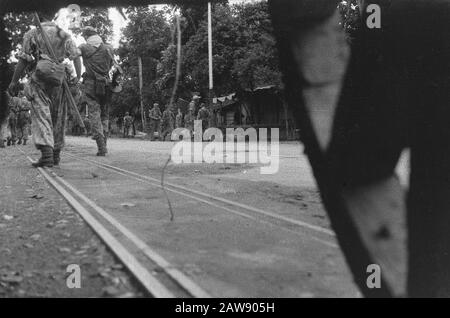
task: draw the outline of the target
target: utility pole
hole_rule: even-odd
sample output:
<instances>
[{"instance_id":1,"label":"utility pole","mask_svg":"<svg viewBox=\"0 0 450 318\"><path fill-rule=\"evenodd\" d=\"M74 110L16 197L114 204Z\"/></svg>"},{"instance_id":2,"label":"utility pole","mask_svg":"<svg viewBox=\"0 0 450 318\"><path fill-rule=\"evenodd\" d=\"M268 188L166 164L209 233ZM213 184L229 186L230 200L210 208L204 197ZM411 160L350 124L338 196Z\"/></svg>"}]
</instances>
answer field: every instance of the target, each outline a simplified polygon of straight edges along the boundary
<instances>
[{"instance_id":1,"label":"utility pole","mask_svg":"<svg viewBox=\"0 0 450 318\"><path fill-rule=\"evenodd\" d=\"M142 89L143 91L143 80L142 71L143 73L142 66L142 60L141 56L138 56L138 60L139 78L139 82L140 102L141 117L142 125L142 129L144 133L146 130L146 123L144 109L143 94Z\"/></svg>"},{"instance_id":2,"label":"utility pole","mask_svg":"<svg viewBox=\"0 0 450 318\"><path fill-rule=\"evenodd\" d=\"M214 86L213 77L213 59L212 48L213 50L212 41L212 17L211 2L208 2L208 46L209 66L209 102L212 106L213 90Z\"/></svg>"}]
</instances>

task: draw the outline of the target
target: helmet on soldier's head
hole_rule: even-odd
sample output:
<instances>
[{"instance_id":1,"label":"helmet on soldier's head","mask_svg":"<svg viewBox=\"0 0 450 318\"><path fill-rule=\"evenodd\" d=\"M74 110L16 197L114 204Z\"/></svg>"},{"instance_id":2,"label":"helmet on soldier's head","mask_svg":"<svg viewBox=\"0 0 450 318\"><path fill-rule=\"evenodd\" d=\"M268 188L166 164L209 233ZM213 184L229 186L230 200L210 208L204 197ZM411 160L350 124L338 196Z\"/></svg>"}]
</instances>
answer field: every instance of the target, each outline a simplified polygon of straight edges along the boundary
<instances>
[{"instance_id":1,"label":"helmet on soldier's head","mask_svg":"<svg viewBox=\"0 0 450 318\"><path fill-rule=\"evenodd\" d=\"M126 111L125 116L129 116L129 112L127 112Z\"/></svg>"}]
</instances>

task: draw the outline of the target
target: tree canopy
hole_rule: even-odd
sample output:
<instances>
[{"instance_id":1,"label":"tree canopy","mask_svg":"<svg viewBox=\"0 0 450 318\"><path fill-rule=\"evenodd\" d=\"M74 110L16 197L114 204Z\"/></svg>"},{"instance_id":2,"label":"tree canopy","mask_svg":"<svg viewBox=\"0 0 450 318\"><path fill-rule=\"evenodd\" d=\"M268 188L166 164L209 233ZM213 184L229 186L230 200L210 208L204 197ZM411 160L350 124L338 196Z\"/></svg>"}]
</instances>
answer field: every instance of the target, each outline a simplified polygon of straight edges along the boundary
<instances>
[{"instance_id":1,"label":"tree canopy","mask_svg":"<svg viewBox=\"0 0 450 318\"><path fill-rule=\"evenodd\" d=\"M199 92L206 97L208 92L208 47L207 24L207 5L203 4L171 5L158 10L151 6L133 7L126 8L128 23L124 29L117 53L120 57L120 63L124 71L124 81L122 93L113 96L111 114L120 116L127 111L139 113L139 95L138 60L141 57L143 68L143 100L147 107L156 102L165 105L169 101L175 79L177 56L175 24L175 16L180 15L182 39L181 75L176 97L190 99L192 92ZM251 2L230 5L227 0L214 3L212 20L213 34L213 58L214 92L217 97L236 92L255 89L260 86L274 85L282 89L281 75L278 65L278 56L269 13L267 1ZM109 42L113 34L113 25L106 8L83 8L82 13L83 25L90 25L96 28L105 41ZM12 42L12 49L17 48L21 42L23 35L32 25L32 17L28 14L14 14L5 15L4 23ZM338 5L343 18L343 26L350 36L358 29L359 13L356 0L347 0ZM79 35L79 30L74 32Z\"/></svg>"},{"instance_id":2,"label":"tree canopy","mask_svg":"<svg viewBox=\"0 0 450 318\"><path fill-rule=\"evenodd\" d=\"M127 10L129 23L123 32L124 36L119 52L126 74L127 82L120 96L115 97L115 103L123 103L126 109L120 111L125 112L139 105L138 90L137 56L141 56L144 70L144 104L151 105L155 100L164 105L168 102L175 80L177 56L174 14L181 14L182 46L181 76L177 96L188 100L193 92L201 92L202 96L207 96L208 88L208 55L207 8L205 4L195 6L171 6L161 10L147 8L131 8ZM213 59L214 93L219 96L242 90L251 90L259 86L272 85L281 86L281 76L278 66L278 56L266 1L229 5L227 0L213 6L212 26L213 30ZM120 110L120 105L116 105L116 109Z\"/></svg>"}]
</instances>

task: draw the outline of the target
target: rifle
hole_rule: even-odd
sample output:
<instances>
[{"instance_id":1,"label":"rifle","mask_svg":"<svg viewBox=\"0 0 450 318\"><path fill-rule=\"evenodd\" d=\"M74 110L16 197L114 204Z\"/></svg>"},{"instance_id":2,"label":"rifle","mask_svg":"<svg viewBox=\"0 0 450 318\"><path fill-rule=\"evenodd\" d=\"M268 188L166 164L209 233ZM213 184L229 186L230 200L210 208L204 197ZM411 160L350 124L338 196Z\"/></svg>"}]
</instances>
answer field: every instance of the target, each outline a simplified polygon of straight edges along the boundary
<instances>
[{"instance_id":1,"label":"rifle","mask_svg":"<svg viewBox=\"0 0 450 318\"><path fill-rule=\"evenodd\" d=\"M64 78L63 83L63 88L67 93L66 95L68 96L69 104L73 109L78 122L81 128L83 128L85 133L86 133L86 128L76 105L76 103L73 97L68 84L66 78ZM34 15L38 25L37 26L41 31L42 37L46 46L47 49L53 60L57 61L57 58L49 39L48 36L44 30L37 12L35 12Z\"/></svg>"}]
</instances>

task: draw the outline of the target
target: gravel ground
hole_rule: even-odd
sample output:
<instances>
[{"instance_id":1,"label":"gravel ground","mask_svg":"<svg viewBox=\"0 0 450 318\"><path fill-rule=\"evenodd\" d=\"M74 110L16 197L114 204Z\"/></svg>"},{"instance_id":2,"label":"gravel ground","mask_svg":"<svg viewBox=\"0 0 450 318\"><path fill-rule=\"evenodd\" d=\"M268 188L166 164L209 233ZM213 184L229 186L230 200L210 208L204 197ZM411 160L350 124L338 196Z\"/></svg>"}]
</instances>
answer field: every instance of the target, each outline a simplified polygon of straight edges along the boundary
<instances>
[{"instance_id":1,"label":"gravel ground","mask_svg":"<svg viewBox=\"0 0 450 318\"><path fill-rule=\"evenodd\" d=\"M36 169L32 168L23 154L13 147L0 149L0 226L0 297L139 297L143 295L135 281L123 268L79 216L67 204L54 189L50 187ZM71 273L66 271L69 264L79 265L81 272L81 288L68 288L66 281ZM22 149L32 150L32 146L26 146Z\"/></svg>"}]
</instances>

